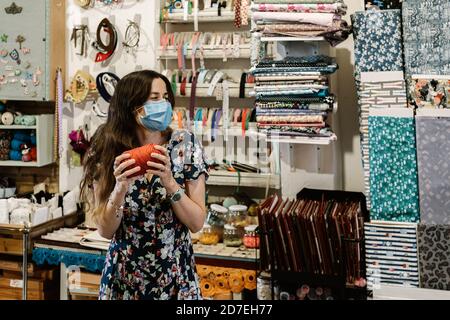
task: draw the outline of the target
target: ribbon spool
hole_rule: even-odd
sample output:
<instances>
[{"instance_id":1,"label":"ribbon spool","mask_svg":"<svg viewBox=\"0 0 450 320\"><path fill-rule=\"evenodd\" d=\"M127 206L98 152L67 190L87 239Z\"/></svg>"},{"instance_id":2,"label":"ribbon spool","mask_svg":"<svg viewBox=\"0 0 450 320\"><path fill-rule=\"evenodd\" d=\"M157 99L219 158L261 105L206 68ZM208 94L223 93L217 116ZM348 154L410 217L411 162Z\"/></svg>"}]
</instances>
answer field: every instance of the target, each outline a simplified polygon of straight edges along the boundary
<instances>
[{"instance_id":1,"label":"ribbon spool","mask_svg":"<svg viewBox=\"0 0 450 320\"><path fill-rule=\"evenodd\" d=\"M229 290L230 288L228 280L226 279L222 276L215 279L215 285L218 290Z\"/></svg>"},{"instance_id":2,"label":"ribbon spool","mask_svg":"<svg viewBox=\"0 0 450 320\"><path fill-rule=\"evenodd\" d=\"M102 62L106 60L111 57L115 50L117 46L118 39L116 30L109 20L105 17L99 24L97 28L97 40L93 44L94 48L95 48L99 51L96 56L95 62ZM107 45L102 42L101 35L102 30L109 34L109 41Z\"/></svg>"},{"instance_id":3,"label":"ribbon spool","mask_svg":"<svg viewBox=\"0 0 450 320\"><path fill-rule=\"evenodd\" d=\"M202 279L200 283L201 285L201 290L202 296L207 297L212 297L214 296L216 292L214 284L210 280L204 279Z\"/></svg>"},{"instance_id":4,"label":"ribbon spool","mask_svg":"<svg viewBox=\"0 0 450 320\"><path fill-rule=\"evenodd\" d=\"M256 288L256 272L254 271L245 271L244 276L245 280L244 281L245 284L244 285L245 289L251 290L255 290Z\"/></svg>"},{"instance_id":5,"label":"ribbon spool","mask_svg":"<svg viewBox=\"0 0 450 320\"><path fill-rule=\"evenodd\" d=\"M239 272L234 272L236 273L232 273L229 278L229 282L230 288L233 293L239 293L243 291L244 287L244 281L241 273Z\"/></svg>"},{"instance_id":6,"label":"ribbon spool","mask_svg":"<svg viewBox=\"0 0 450 320\"><path fill-rule=\"evenodd\" d=\"M129 177L134 177L144 175L148 169L154 169L147 166L147 162L149 161L161 164L164 163L158 159L152 157L151 154L154 153L164 154L156 148L154 144L149 144L147 145L130 150L123 153L124 154L126 153L131 155L131 159L135 159L135 164L132 166L135 167L140 166L141 170ZM129 158L124 161L130 160ZM126 168L129 169L131 168Z\"/></svg>"},{"instance_id":7,"label":"ribbon spool","mask_svg":"<svg viewBox=\"0 0 450 320\"><path fill-rule=\"evenodd\" d=\"M102 97L106 102L110 103L111 99L113 95L118 82L120 81L120 78L116 75L112 73L108 72L104 72L100 74L96 77L96 81L97 89Z\"/></svg>"}]
</instances>

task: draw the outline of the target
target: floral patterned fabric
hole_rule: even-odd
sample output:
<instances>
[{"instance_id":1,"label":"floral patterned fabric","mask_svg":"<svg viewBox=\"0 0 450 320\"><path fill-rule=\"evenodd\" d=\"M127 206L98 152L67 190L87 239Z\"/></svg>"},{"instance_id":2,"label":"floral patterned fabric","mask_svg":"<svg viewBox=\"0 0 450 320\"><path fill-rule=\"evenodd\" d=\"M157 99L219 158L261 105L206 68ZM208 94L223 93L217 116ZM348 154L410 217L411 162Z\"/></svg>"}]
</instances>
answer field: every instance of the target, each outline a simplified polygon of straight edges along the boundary
<instances>
[{"instance_id":1,"label":"floral patterned fabric","mask_svg":"<svg viewBox=\"0 0 450 320\"><path fill-rule=\"evenodd\" d=\"M352 22L354 30L355 48L355 61L356 73L376 71L399 71L403 70L403 59L401 27L401 10L384 10L382 11L374 11L356 12L352 17Z\"/></svg>"},{"instance_id":2,"label":"floral patterned fabric","mask_svg":"<svg viewBox=\"0 0 450 320\"><path fill-rule=\"evenodd\" d=\"M371 205L371 219L375 220L409 222L415 222L419 221L418 180L417 173L417 168L414 119L410 117L374 116L369 116L369 139L370 161L370 183Z\"/></svg>"},{"instance_id":3,"label":"floral patterned fabric","mask_svg":"<svg viewBox=\"0 0 450 320\"><path fill-rule=\"evenodd\" d=\"M419 78L412 79L410 86L410 102L414 107L419 108L430 108L435 109L450 108L450 77L447 79L431 79Z\"/></svg>"},{"instance_id":4,"label":"floral patterned fabric","mask_svg":"<svg viewBox=\"0 0 450 320\"><path fill-rule=\"evenodd\" d=\"M125 198L124 213L122 221L112 241L107 254L101 281L99 299L107 300L124 299L155 299L159 300L176 299L201 299L199 281L195 269L192 244L188 227L180 222L171 207L171 203L166 197L166 190L161 184L159 177L153 176L150 181L144 177L131 186ZM200 175L208 173L208 165L200 142L187 130L173 132L167 148L171 156L171 166L174 177L178 184L184 186L186 181L198 179Z\"/></svg>"},{"instance_id":5,"label":"floral patterned fabric","mask_svg":"<svg viewBox=\"0 0 450 320\"><path fill-rule=\"evenodd\" d=\"M450 1L446 0L404 0L402 9L404 37L403 41L405 53L405 64L406 74L410 76L418 74L435 75L446 75L450 74L450 34L448 31L450 20Z\"/></svg>"}]
</instances>

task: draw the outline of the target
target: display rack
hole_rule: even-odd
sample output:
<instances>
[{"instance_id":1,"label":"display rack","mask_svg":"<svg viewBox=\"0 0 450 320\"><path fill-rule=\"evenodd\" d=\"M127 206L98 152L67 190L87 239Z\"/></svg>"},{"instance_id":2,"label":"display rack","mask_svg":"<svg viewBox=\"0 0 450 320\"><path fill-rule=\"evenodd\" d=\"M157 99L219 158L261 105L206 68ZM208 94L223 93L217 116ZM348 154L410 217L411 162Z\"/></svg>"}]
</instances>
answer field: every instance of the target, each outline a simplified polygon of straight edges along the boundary
<instances>
[{"instance_id":1,"label":"display rack","mask_svg":"<svg viewBox=\"0 0 450 320\"><path fill-rule=\"evenodd\" d=\"M36 126L26 126L14 125L8 126L4 125L0 125L0 130L36 130L36 136L37 161L32 161L28 162L8 160L6 161L0 161L0 166L25 167L42 167L50 164L54 162L53 151L54 119L54 115L48 114L41 115L36 115Z\"/></svg>"}]
</instances>

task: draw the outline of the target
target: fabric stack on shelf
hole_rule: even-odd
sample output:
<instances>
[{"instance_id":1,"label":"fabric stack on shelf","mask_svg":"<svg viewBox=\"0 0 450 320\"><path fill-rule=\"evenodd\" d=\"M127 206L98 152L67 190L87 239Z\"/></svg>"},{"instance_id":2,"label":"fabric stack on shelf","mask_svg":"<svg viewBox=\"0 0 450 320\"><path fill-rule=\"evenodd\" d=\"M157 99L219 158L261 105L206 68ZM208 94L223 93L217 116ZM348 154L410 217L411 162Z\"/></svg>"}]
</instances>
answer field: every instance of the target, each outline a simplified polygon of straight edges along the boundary
<instances>
[{"instance_id":1,"label":"fabric stack on shelf","mask_svg":"<svg viewBox=\"0 0 450 320\"><path fill-rule=\"evenodd\" d=\"M347 39L350 32L350 28L346 22L341 18L346 14L347 6L342 0L257 0L250 6L253 13L252 19L256 22L256 26L253 31L260 33L263 37L304 37L308 38L323 37L334 46Z\"/></svg>"},{"instance_id":2,"label":"fabric stack on shelf","mask_svg":"<svg viewBox=\"0 0 450 320\"><path fill-rule=\"evenodd\" d=\"M327 112L333 110L334 96L329 92L328 81L326 76L336 71L338 67L333 58L319 55L318 56L290 57L277 61L264 59L252 69L256 82L255 86L257 122L258 128L269 135L288 136L327 137L336 137L326 123Z\"/></svg>"}]
</instances>

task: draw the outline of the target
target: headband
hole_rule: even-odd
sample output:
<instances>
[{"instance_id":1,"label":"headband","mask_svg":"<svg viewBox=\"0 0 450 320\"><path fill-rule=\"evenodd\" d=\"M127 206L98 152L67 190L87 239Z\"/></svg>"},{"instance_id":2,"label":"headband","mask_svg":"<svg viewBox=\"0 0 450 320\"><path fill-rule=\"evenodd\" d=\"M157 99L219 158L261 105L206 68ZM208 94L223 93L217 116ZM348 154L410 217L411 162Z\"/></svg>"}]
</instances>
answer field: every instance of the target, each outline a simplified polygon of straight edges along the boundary
<instances>
[{"instance_id":1,"label":"headband","mask_svg":"<svg viewBox=\"0 0 450 320\"><path fill-rule=\"evenodd\" d=\"M110 102L113 95L118 82L120 81L120 78L116 75L112 73L108 72L104 72L97 75L96 81L97 89L104 100L109 103Z\"/></svg>"}]
</instances>

